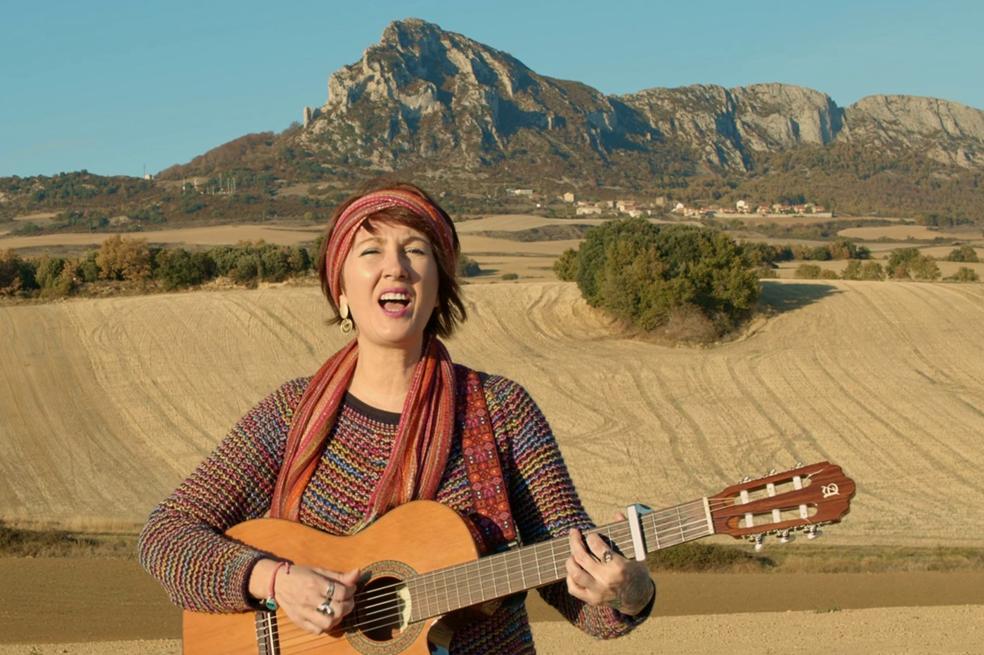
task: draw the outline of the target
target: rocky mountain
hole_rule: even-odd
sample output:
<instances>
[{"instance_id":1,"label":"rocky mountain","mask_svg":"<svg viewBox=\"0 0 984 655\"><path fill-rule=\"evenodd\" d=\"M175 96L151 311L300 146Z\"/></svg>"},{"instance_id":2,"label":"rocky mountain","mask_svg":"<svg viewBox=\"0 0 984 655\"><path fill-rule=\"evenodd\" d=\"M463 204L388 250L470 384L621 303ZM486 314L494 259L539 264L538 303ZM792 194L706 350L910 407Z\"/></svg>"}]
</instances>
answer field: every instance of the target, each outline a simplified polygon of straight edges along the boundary
<instances>
[{"instance_id":1,"label":"rocky mountain","mask_svg":"<svg viewBox=\"0 0 984 655\"><path fill-rule=\"evenodd\" d=\"M834 178L832 188L844 182L830 167L842 166L845 175L865 177L858 170L959 177L958 185L978 187L964 178L984 173L984 111L943 100L905 96L872 96L843 108L822 92L785 84L758 84L730 89L712 85L649 89L621 96L607 95L582 83L540 75L509 54L416 18L390 23L379 42L367 48L359 60L331 74L327 103L311 111L305 125L285 132L241 139L163 173L164 178L214 174L235 165L301 181L344 180L390 170L469 183L481 180L578 188L606 186L647 189L680 187L699 177L749 179L792 166L787 159L794 154L800 168L819 161ZM805 164L798 153L811 153Z\"/></svg>"}]
</instances>

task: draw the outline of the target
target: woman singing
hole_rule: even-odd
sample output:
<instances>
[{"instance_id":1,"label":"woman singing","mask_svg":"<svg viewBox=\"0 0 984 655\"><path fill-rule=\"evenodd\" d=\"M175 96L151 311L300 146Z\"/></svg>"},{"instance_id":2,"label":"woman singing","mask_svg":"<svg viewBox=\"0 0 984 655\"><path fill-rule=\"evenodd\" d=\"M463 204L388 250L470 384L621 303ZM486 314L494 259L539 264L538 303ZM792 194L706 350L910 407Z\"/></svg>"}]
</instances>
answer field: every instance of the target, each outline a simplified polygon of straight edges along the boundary
<instances>
[{"instance_id":1,"label":"woman singing","mask_svg":"<svg viewBox=\"0 0 984 655\"><path fill-rule=\"evenodd\" d=\"M424 191L410 184L377 184L343 202L333 214L317 263L322 287L342 332L355 337L326 361L312 377L287 381L242 418L216 449L151 515L140 539L140 561L182 607L203 612L235 612L279 607L295 625L311 634L323 634L337 628L359 601L360 570L335 571L281 559L223 536L228 527L262 516L289 519L333 535L354 535L393 508L416 499L430 499L450 507L468 522L481 552L499 551L515 535L525 544L568 535L571 555L566 562L566 581L539 588L541 595L570 621L594 636L606 638L625 634L647 616L656 591L644 563L626 560L599 536L582 534L593 525L582 507L547 421L524 389L516 382L455 364L439 338L449 336L466 315L455 273L460 246L451 218ZM454 632L450 653L534 653L525 605L508 602ZM478 475L463 452L462 441L466 429L471 438L488 440L499 457ZM488 488L501 488L501 503L485 503L475 491L475 476L490 475Z\"/></svg>"}]
</instances>

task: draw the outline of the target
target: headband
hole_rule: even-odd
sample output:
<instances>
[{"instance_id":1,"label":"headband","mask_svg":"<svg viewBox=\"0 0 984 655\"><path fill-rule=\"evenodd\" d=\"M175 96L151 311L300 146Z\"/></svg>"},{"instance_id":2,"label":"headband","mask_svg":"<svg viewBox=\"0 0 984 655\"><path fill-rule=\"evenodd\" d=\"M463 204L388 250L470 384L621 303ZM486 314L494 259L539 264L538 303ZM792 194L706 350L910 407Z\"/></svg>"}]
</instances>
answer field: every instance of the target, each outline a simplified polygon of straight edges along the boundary
<instances>
[{"instance_id":1,"label":"headband","mask_svg":"<svg viewBox=\"0 0 984 655\"><path fill-rule=\"evenodd\" d=\"M387 189L369 193L350 203L338 217L329 236L326 252L326 263L331 296L337 305L339 301L342 266L352 246L355 234L365 221L375 213L393 207L401 207L430 222L431 226L438 237L439 243L433 244L449 270L453 273L456 269L456 253L453 230L449 222L434 204L414 193L398 189Z\"/></svg>"}]
</instances>

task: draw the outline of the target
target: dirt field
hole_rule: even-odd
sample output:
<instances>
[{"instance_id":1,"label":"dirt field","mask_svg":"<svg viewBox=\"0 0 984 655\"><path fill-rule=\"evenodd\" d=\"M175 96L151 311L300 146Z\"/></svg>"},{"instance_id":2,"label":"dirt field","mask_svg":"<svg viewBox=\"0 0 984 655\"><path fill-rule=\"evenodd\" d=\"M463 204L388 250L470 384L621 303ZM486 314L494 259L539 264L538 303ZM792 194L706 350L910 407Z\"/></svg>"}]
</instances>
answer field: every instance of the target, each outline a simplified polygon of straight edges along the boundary
<instances>
[{"instance_id":1,"label":"dirt field","mask_svg":"<svg viewBox=\"0 0 984 655\"><path fill-rule=\"evenodd\" d=\"M672 348L610 337L607 322L584 304L572 283L536 283L468 286L469 322L448 347L458 360L512 377L527 386L552 423L589 511L605 518L618 506L636 500L660 507L715 491L744 475L818 459L837 461L859 482L859 492L849 521L829 532L829 539L851 544L984 545L984 491L975 473L984 463L979 437L984 433L984 332L984 285L856 283L767 283L766 300L781 311L739 341L711 349ZM72 528L134 529L156 503L184 477L244 411L285 379L309 373L342 342L337 332L323 326L327 313L316 289L287 287L78 301L0 308L0 390L0 430L8 443L0 468L0 518L27 524L44 521Z\"/></svg>"},{"instance_id":2,"label":"dirt field","mask_svg":"<svg viewBox=\"0 0 984 655\"><path fill-rule=\"evenodd\" d=\"M827 545L984 546L984 492L978 474L984 464L984 331L984 285L766 281L764 299L776 314L758 322L740 339L710 349L673 348L612 336L609 323L584 304L572 283L538 282L467 285L468 324L448 345L456 360L514 378L526 386L550 420L588 510L601 520L632 500L660 507L714 492L742 476L824 458L840 463L859 485L852 511L843 524L827 530ZM94 531L134 531L154 505L180 481L249 407L287 378L311 373L341 343L315 287L285 287L84 300L0 308L0 443L0 519L27 526L57 526ZM534 632L542 653L649 653L658 642L680 653L767 652L974 653L984 644L984 573L807 575L784 579L775 574L692 578L662 575L659 617L626 639L600 645L535 608ZM0 655L178 653L176 613L153 582L127 562L0 559L0 578L19 593L20 602L0 604L0 643ZM516 242L482 243L464 233L467 248L513 248L483 254L493 280L509 270L550 277L545 268L566 242L531 244L529 253L517 254ZM93 592L106 601L107 615L93 614ZM804 539L783 548L810 548Z\"/></svg>"},{"instance_id":3,"label":"dirt field","mask_svg":"<svg viewBox=\"0 0 984 655\"><path fill-rule=\"evenodd\" d=\"M884 239L901 240L911 239L916 240L927 240L931 241L938 238L951 239L962 239L967 238L967 231L935 229L919 225L894 225L889 226L855 227L844 229L838 232L839 236L853 239L872 240ZM980 238L980 230L974 236Z\"/></svg>"}]
</instances>

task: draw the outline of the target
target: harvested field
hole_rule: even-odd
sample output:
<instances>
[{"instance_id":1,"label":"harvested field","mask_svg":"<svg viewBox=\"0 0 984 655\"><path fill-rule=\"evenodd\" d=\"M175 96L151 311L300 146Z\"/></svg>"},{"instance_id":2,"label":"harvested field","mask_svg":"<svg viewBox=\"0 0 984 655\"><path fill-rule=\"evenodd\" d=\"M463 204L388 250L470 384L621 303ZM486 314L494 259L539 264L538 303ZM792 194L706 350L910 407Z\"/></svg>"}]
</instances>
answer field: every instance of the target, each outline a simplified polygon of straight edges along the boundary
<instances>
[{"instance_id":1,"label":"harvested field","mask_svg":"<svg viewBox=\"0 0 984 655\"><path fill-rule=\"evenodd\" d=\"M293 245L307 241L313 241L322 233L322 227L300 228L277 227L266 225L219 225L215 226L183 228L141 232L123 233L124 237L145 239L150 243L165 245L232 245L242 241L254 241L261 240L280 245ZM30 249L34 250L59 246L86 246L97 247L106 239L117 235L114 233L100 232L102 233L61 233L32 236L11 237L0 239L0 249Z\"/></svg>"},{"instance_id":2,"label":"harvested field","mask_svg":"<svg viewBox=\"0 0 984 655\"><path fill-rule=\"evenodd\" d=\"M665 506L717 489L743 475L823 458L841 463L860 485L851 518L829 535L841 543L984 546L984 491L973 473L984 464L979 442L984 430L984 332L984 285L835 283L766 283L766 301L779 311L738 341L709 349L670 348L611 336L608 322L584 304L572 283L523 283L468 286L469 323L448 346L458 360L512 377L526 385L552 423L590 512L603 518L630 499ZM0 362L0 430L8 444L0 469L0 518L24 525L39 523L96 530L134 529L155 503L181 480L245 410L284 380L309 373L342 342L324 323L327 313L316 289L287 287L93 300L0 308Z\"/></svg>"},{"instance_id":3,"label":"harvested field","mask_svg":"<svg viewBox=\"0 0 984 655\"><path fill-rule=\"evenodd\" d=\"M866 240L876 240L880 239L903 240L907 239L932 241L939 238L946 239L958 239L965 238L965 233L940 229L933 229L925 226L915 225L894 225L891 226L857 227L847 228L839 231L837 235L848 238Z\"/></svg>"},{"instance_id":4,"label":"harvested field","mask_svg":"<svg viewBox=\"0 0 984 655\"><path fill-rule=\"evenodd\" d=\"M733 342L705 349L674 348L613 336L607 320L584 305L572 283L544 282L467 286L469 322L448 347L457 360L511 377L525 384L551 422L588 510L601 520L634 499L661 507L719 489L744 475L822 458L838 462L858 483L858 493L846 522L827 530L825 545L983 546L984 493L978 480L984 457L979 441L984 431L984 285L766 281L765 302L775 311ZM285 379L312 372L341 343L315 287L284 287L73 301L46 305L0 306L0 432L6 455L0 462L0 519L26 525L109 531L135 531L153 505L192 469L242 413ZM888 574L661 574L661 600L656 617L627 639L598 645L530 601L540 653L648 653L655 642L672 643L675 652L778 651L794 644L798 652L973 653L984 637L981 572L939 573L913 571ZM4 636L0 655L178 653L175 611L130 560L0 559L0 577L23 591L29 602L0 608ZM110 601L105 622L87 595L94 589ZM61 599L59 621L47 620L52 596ZM812 543L801 540L782 548L809 549Z\"/></svg>"}]
</instances>

